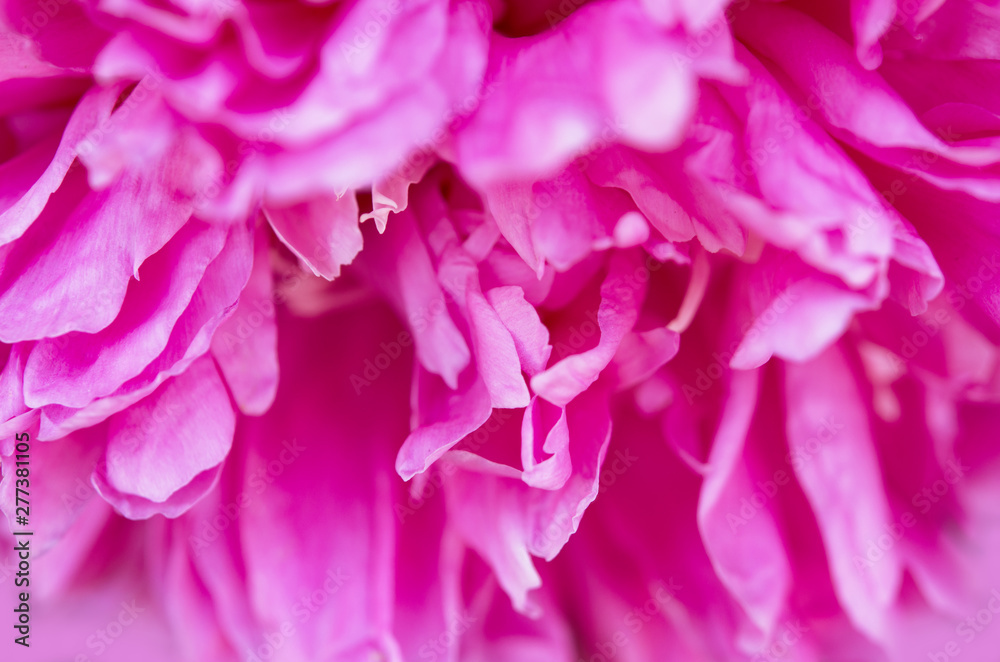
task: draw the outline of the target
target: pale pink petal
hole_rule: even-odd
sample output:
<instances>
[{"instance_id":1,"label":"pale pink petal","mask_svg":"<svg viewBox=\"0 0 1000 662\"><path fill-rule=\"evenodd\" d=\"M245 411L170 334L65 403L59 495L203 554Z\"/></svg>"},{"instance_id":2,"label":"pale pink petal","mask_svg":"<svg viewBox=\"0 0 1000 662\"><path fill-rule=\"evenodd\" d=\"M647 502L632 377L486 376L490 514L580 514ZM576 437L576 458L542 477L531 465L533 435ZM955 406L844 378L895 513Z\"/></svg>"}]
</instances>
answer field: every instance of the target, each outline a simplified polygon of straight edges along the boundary
<instances>
[{"instance_id":1,"label":"pale pink petal","mask_svg":"<svg viewBox=\"0 0 1000 662\"><path fill-rule=\"evenodd\" d=\"M328 196L314 199L289 208L266 207L265 214L278 237L317 275L331 280L340 275L341 267L351 263L362 247L362 237L359 225L359 214L356 196L351 191L339 198Z\"/></svg>"},{"instance_id":2,"label":"pale pink petal","mask_svg":"<svg viewBox=\"0 0 1000 662\"><path fill-rule=\"evenodd\" d=\"M260 227L255 236L253 271L241 295L235 312L219 326L212 338L211 351L240 411L249 415L259 415L265 412L273 402L278 384L279 370L277 358L277 319L276 296L273 285L268 236Z\"/></svg>"},{"instance_id":3,"label":"pale pink petal","mask_svg":"<svg viewBox=\"0 0 1000 662\"><path fill-rule=\"evenodd\" d=\"M107 456L107 483L119 493L141 497L156 503L163 503L200 474L219 465L230 451L235 425L235 417L225 385L212 359L205 356L194 363L182 374L167 381L151 395L109 420Z\"/></svg>"}]
</instances>

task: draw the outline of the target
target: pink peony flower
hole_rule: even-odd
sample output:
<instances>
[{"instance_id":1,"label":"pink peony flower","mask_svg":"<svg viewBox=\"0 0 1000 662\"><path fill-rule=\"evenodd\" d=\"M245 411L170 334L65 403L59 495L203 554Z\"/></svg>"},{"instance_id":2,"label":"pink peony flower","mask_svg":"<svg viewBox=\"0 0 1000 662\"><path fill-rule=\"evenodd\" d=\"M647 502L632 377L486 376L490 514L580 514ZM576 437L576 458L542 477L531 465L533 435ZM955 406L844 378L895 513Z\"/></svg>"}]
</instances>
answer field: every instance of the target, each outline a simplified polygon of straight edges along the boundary
<instances>
[{"instance_id":1,"label":"pink peony flower","mask_svg":"<svg viewBox=\"0 0 1000 662\"><path fill-rule=\"evenodd\" d=\"M0 497L3 514L0 603L19 620L3 641L4 659L247 662L730 660L993 660L1000 640L997 426L1000 421L1000 68L1000 8L984 2L822 3L597 1L107 2L9 0L0 17Z\"/></svg>"}]
</instances>

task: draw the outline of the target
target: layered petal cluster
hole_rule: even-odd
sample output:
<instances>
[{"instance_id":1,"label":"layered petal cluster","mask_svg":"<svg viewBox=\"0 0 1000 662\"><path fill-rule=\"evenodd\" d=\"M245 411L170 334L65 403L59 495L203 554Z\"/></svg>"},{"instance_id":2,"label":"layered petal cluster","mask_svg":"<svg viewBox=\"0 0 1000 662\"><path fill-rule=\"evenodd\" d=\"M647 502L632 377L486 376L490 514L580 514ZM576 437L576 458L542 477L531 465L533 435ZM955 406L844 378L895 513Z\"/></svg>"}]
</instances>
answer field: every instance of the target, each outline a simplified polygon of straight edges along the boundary
<instances>
[{"instance_id":1,"label":"layered petal cluster","mask_svg":"<svg viewBox=\"0 0 1000 662\"><path fill-rule=\"evenodd\" d=\"M477 94L487 55L488 11L480 3L431 0L424 2L248 2L223 0L196 3L108 2L101 0L59 11L50 22L65 30L86 30L93 42L84 54L68 51L54 27L37 28L30 23L35 6L27 2L7 3L11 25L34 30L40 50L57 63L86 60L86 70L101 84L144 85L149 97L135 95L135 111L83 143L92 180L109 181L130 161L143 160L190 141L204 151L195 202L204 213L233 221L263 203L289 207L313 196L339 196L350 187L367 186L380 174L393 168L415 146L432 142L435 132L448 123L442 117Z\"/></svg>"},{"instance_id":2,"label":"layered petal cluster","mask_svg":"<svg viewBox=\"0 0 1000 662\"><path fill-rule=\"evenodd\" d=\"M992 660L1000 646L1000 444L1000 7L978 0L934 2L688 2L684 0L377 0L287 1L6 0L0 18L0 492L5 550L31 530L31 649L5 639L11 659L215 661L774 660ZM0 561L5 610L22 603L16 552ZM23 482L15 439L30 437L30 518L19 519Z\"/></svg>"}]
</instances>

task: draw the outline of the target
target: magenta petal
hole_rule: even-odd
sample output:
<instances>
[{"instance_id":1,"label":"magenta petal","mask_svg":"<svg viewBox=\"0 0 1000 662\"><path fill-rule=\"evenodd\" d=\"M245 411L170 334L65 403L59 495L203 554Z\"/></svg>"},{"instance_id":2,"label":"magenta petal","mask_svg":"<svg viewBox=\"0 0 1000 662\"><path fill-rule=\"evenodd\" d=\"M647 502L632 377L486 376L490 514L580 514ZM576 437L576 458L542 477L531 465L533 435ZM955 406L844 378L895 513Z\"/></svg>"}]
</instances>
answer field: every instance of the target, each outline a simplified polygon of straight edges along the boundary
<instances>
[{"instance_id":1,"label":"magenta petal","mask_svg":"<svg viewBox=\"0 0 1000 662\"><path fill-rule=\"evenodd\" d=\"M396 461L396 470L404 480L408 480L417 474L425 471L448 450L487 421L492 411L490 393L481 378L471 369L462 374L457 390L452 390L438 377L417 366L417 373L414 381L417 427L406 439L398 454Z\"/></svg>"},{"instance_id":2,"label":"magenta petal","mask_svg":"<svg viewBox=\"0 0 1000 662\"><path fill-rule=\"evenodd\" d=\"M372 185L372 199L373 211L362 215L361 222L374 218L379 233L384 233L390 213L399 213L408 207L409 186L420 180L426 173L431 164L431 160L421 158L419 164L390 174Z\"/></svg>"},{"instance_id":3,"label":"magenta petal","mask_svg":"<svg viewBox=\"0 0 1000 662\"><path fill-rule=\"evenodd\" d=\"M480 291L470 288L467 293L467 305L478 370L490 394L492 406L498 408L518 408L527 406L530 400L528 389L521 371L521 364L511 333Z\"/></svg>"},{"instance_id":4,"label":"magenta petal","mask_svg":"<svg viewBox=\"0 0 1000 662\"><path fill-rule=\"evenodd\" d=\"M599 489L599 474L611 436L611 420L605 399L607 394L596 387L575 400L567 409L567 420L570 438L570 453L574 456L573 473L559 489L548 490L531 487L517 478L469 470L460 470L447 479L449 511L462 537L489 562L517 611L538 616L538 606L528 594L540 585L540 578L532 563L532 556L552 560L577 530L585 511L597 496ZM482 512L493 513L492 521L483 520ZM561 441L550 446L554 451Z\"/></svg>"},{"instance_id":5,"label":"magenta petal","mask_svg":"<svg viewBox=\"0 0 1000 662\"><path fill-rule=\"evenodd\" d=\"M42 211L53 192L61 185L66 174L74 162L79 144L98 124L107 119L120 90L114 87L89 91L75 109L61 137L55 145L49 140L41 142L0 166L0 246L19 238Z\"/></svg>"},{"instance_id":6,"label":"magenta petal","mask_svg":"<svg viewBox=\"0 0 1000 662\"><path fill-rule=\"evenodd\" d=\"M191 301L209 265L224 247L226 228L192 220L164 248L146 261L140 272L140 280L132 281L119 314L108 327L92 334L72 332L57 339L42 339L34 348L25 369L25 399L33 407L56 404L72 407L83 407L100 397L111 394L130 379L139 375L165 349L173 328Z\"/></svg>"},{"instance_id":7,"label":"magenta petal","mask_svg":"<svg viewBox=\"0 0 1000 662\"><path fill-rule=\"evenodd\" d=\"M528 485L535 488L552 490L561 488L571 476L573 467L571 458L569 454L570 436L565 408L558 407L536 397L525 410L522 428L522 446L521 453L523 470L521 478Z\"/></svg>"},{"instance_id":8,"label":"magenta petal","mask_svg":"<svg viewBox=\"0 0 1000 662\"><path fill-rule=\"evenodd\" d=\"M165 190L164 173L150 179L137 172L129 172L104 192L91 192L85 186L83 173L71 172L61 188L50 199L44 212L19 239L5 247L3 269L0 274L0 339L6 342L57 336L70 331L96 332L108 326L120 309L130 277L147 258L161 248L190 216L190 205L173 197L173 191ZM33 301L33 316L19 301Z\"/></svg>"},{"instance_id":9,"label":"magenta petal","mask_svg":"<svg viewBox=\"0 0 1000 662\"><path fill-rule=\"evenodd\" d=\"M995 661L1000 627L986 627L1000 600L1000 277L1000 5L997 0L282 0L8 0L0 10L0 512L0 584L10 585L19 565L15 539L31 538L32 657L44 662L383 662L774 662ZM27 489L14 440L31 434L31 536L18 536L17 489ZM133 623L121 619L124 599L144 607ZM0 607L9 613L21 595L0 590Z\"/></svg>"},{"instance_id":10,"label":"magenta petal","mask_svg":"<svg viewBox=\"0 0 1000 662\"><path fill-rule=\"evenodd\" d=\"M102 473L95 472L91 479L91 483L98 494L114 507L116 511L126 518L134 520L143 520L159 515L169 518L175 518L182 515L207 494L214 489L220 479L222 466L218 465L199 474L188 483L180 488L163 501L154 501L145 497L119 491L107 481Z\"/></svg>"},{"instance_id":11,"label":"magenta petal","mask_svg":"<svg viewBox=\"0 0 1000 662\"><path fill-rule=\"evenodd\" d=\"M856 56L863 66L868 69L875 69L882 63L882 50L878 41L890 25L896 14L896 0L851 0L851 10L852 24L856 45Z\"/></svg>"},{"instance_id":12,"label":"magenta petal","mask_svg":"<svg viewBox=\"0 0 1000 662\"><path fill-rule=\"evenodd\" d=\"M723 583L743 607L751 621L765 638L769 638L777 626L791 583L791 572L774 514L766 506L745 519L741 514L741 499L748 499L755 489L753 479L743 459L757 399L760 377L756 372L734 373L709 459L709 472L702 487L698 507L698 525L707 550Z\"/></svg>"},{"instance_id":13,"label":"magenta petal","mask_svg":"<svg viewBox=\"0 0 1000 662\"><path fill-rule=\"evenodd\" d=\"M265 213L276 234L315 274L331 280L340 275L341 267L351 263L362 247L362 236L359 226L359 214L356 196L351 191L339 198L328 196L314 199L293 207L283 208L267 207Z\"/></svg>"},{"instance_id":14,"label":"magenta petal","mask_svg":"<svg viewBox=\"0 0 1000 662\"><path fill-rule=\"evenodd\" d=\"M623 339L632 328L638 316L639 307L645 291L644 285L634 278L630 278L633 270L640 269L639 261L635 254L620 253L612 257L608 273L601 287L601 303L596 316L601 335L595 348L569 356L531 378L531 387L537 394L555 404L563 406L591 385L610 362Z\"/></svg>"},{"instance_id":15,"label":"magenta petal","mask_svg":"<svg viewBox=\"0 0 1000 662\"><path fill-rule=\"evenodd\" d=\"M248 227L241 224L229 228L225 247L207 268L200 284L189 304L173 327L165 349L146 366L141 374L129 380L114 393L80 409L51 405L43 406L40 433L42 439L55 439L73 430L95 424L137 402L151 393L168 379L183 372L194 361L209 351L211 341L216 330L234 311L240 293L247 282L252 266L252 236Z\"/></svg>"},{"instance_id":16,"label":"magenta petal","mask_svg":"<svg viewBox=\"0 0 1000 662\"><path fill-rule=\"evenodd\" d=\"M211 350L228 385L237 406L245 414L260 415L269 408L274 399L278 384L277 337L276 307L267 234L259 229L255 239L253 270L234 313L219 326L212 339Z\"/></svg>"},{"instance_id":17,"label":"magenta petal","mask_svg":"<svg viewBox=\"0 0 1000 662\"><path fill-rule=\"evenodd\" d=\"M212 359L205 356L194 363L182 374L167 381L155 392L137 404L109 419L107 458L107 483L119 493L141 497L155 503L163 503L200 474L219 465L229 452L235 427L235 417L225 385Z\"/></svg>"},{"instance_id":18,"label":"magenta petal","mask_svg":"<svg viewBox=\"0 0 1000 662\"><path fill-rule=\"evenodd\" d=\"M471 356L468 344L452 318L449 301L439 280L427 245L418 232L418 223L410 209L396 216L379 241L373 243L366 253L374 281L382 286L412 329L417 358L427 371L439 375L453 389L457 387L460 373L470 364Z\"/></svg>"},{"instance_id":19,"label":"magenta petal","mask_svg":"<svg viewBox=\"0 0 1000 662\"><path fill-rule=\"evenodd\" d=\"M174 526L165 526L149 537L151 547L155 546L152 556L161 563L163 575L156 587L161 593L161 598L171 626L175 630L182 629L188 634L177 642L181 657L194 657L199 654L218 659L226 659L232 648L226 639L219 615L189 553L191 535L185 536L185 529L178 520Z\"/></svg>"},{"instance_id":20,"label":"magenta petal","mask_svg":"<svg viewBox=\"0 0 1000 662\"><path fill-rule=\"evenodd\" d=\"M590 4L578 10L546 32L519 39L494 36L487 73L488 96L457 138L458 163L472 181L485 185L522 176L542 177L552 173L593 144L611 139L646 148L669 148L676 144L696 106L698 70L735 77L737 68L725 53L726 39L712 39L706 53L690 66L677 66L684 61L684 41L652 23L636 2Z\"/></svg>"},{"instance_id":21,"label":"magenta petal","mask_svg":"<svg viewBox=\"0 0 1000 662\"><path fill-rule=\"evenodd\" d=\"M500 591L492 587L492 577L478 596L477 600L459 622L469 626L462 639L462 659L479 661L506 662L544 662L553 661L568 662L576 658L578 651L573 629L565 614L549 600L544 602L541 615L536 618L531 618L514 610L508 598ZM424 649L424 653L431 653L431 649Z\"/></svg>"},{"instance_id":22,"label":"magenta petal","mask_svg":"<svg viewBox=\"0 0 1000 662\"><path fill-rule=\"evenodd\" d=\"M730 365L738 369L749 369L761 366L774 355L793 361L809 360L823 351L843 333L856 313L876 307L872 294L850 289L831 277L814 271L800 262L796 255L767 251L747 280L749 318L744 326L743 335L731 358Z\"/></svg>"},{"instance_id":23,"label":"magenta petal","mask_svg":"<svg viewBox=\"0 0 1000 662\"><path fill-rule=\"evenodd\" d=\"M644 383L664 365L677 354L680 348L680 335L671 329L663 328L656 328L643 332L630 332L624 337L612 364L609 368L613 370L613 380L621 388L627 388Z\"/></svg>"},{"instance_id":24,"label":"magenta petal","mask_svg":"<svg viewBox=\"0 0 1000 662\"><path fill-rule=\"evenodd\" d=\"M0 373L0 421L8 421L29 411L24 399L23 386L24 371L30 351L30 343L20 343L15 345L7 347L8 352L3 369Z\"/></svg>"},{"instance_id":25,"label":"magenta petal","mask_svg":"<svg viewBox=\"0 0 1000 662\"><path fill-rule=\"evenodd\" d=\"M521 365L526 373L532 376L545 369L552 351L548 329L543 325L535 308L525 300L524 291L519 286L504 286L491 289L486 292L487 299L511 334Z\"/></svg>"},{"instance_id":26,"label":"magenta petal","mask_svg":"<svg viewBox=\"0 0 1000 662\"><path fill-rule=\"evenodd\" d=\"M914 113L884 79L878 73L862 69L854 60L847 45L833 34L801 13L775 6L755 8L740 25L747 31L748 41L756 48L759 43L763 54L776 62L786 74L819 104L819 111L835 128L844 131L852 142L863 142L882 148L903 147L940 153L948 153L946 144L922 125ZM778 26L797 40L798 48L778 50L768 37ZM851 4L883 5L867 10L885 14L895 11L894 0L868 0L863 3L857 0ZM870 69L870 60L861 62ZM858 49L867 47L859 40Z\"/></svg>"},{"instance_id":27,"label":"magenta petal","mask_svg":"<svg viewBox=\"0 0 1000 662\"><path fill-rule=\"evenodd\" d=\"M867 555L866 544L884 532L884 527L894 519L887 500L878 453L871 435L866 407L855 383L854 370L842 349L836 346L808 364L787 366L786 396L789 406L787 429L790 450L807 456L806 443L817 438L823 443L821 455L813 461L798 462L793 467L813 508L830 562L830 570L839 599L855 625L877 640L884 639L888 616L887 607L894 600L902 580L903 569L898 550L889 549L873 568L857 561ZM822 382L817 382L816 375L822 375Z\"/></svg>"},{"instance_id":28,"label":"magenta petal","mask_svg":"<svg viewBox=\"0 0 1000 662\"><path fill-rule=\"evenodd\" d=\"M98 427L76 433L56 442L36 442L29 436L29 466L32 471L48 477L45 482L40 481L29 490L30 510L34 513L33 544L42 555L56 544L72 527L77 519L99 502L89 484L89 472L100 457L106 440L105 429ZM0 483L0 504L12 531L23 528L16 525L16 473L15 455L3 455L3 479ZM27 432L31 428L21 428Z\"/></svg>"},{"instance_id":29,"label":"magenta petal","mask_svg":"<svg viewBox=\"0 0 1000 662\"><path fill-rule=\"evenodd\" d=\"M530 185L521 184L504 183L488 187L486 198L489 209L501 233L527 265L540 276L544 266L533 236L527 215L537 213L537 206L533 199Z\"/></svg>"},{"instance_id":30,"label":"magenta petal","mask_svg":"<svg viewBox=\"0 0 1000 662\"><path fill-rule=\"evenodd\" d=\"M287 374L296 374L297 380L284 382L273 407L264 417L247 420L239 435L244 452L234 463L239 486L231 498L248 497L238 519L238 556L224 555L225 563L245 575L243 604L227 604L226 614L237 615L248 605L261 625L247 645L256 648L265 643L264 635L277 630L288 618L295 618L296 636L287 640L283 653L287 659L398 660L391 652L397 648L392 632L395 557L399 524L392 508L399 485L393 486L390 441L406 433L406 419L382 408L384 402L405 396L405 367L398 363L358 397L346 375L336 373L341 351L367 356L377 352L381 332L398 333L398 327L385 307L377 307L359 318L338 313L319 320L291 321L283 329L280 357ZM327 596L306 605L302 599L322 589ZM330 407L331 402L354 403L349 407ZM301 610L309 616L305 621L293 614ZM220 540L211 546L224 549Z\"/></svg>"}]
</instances>

